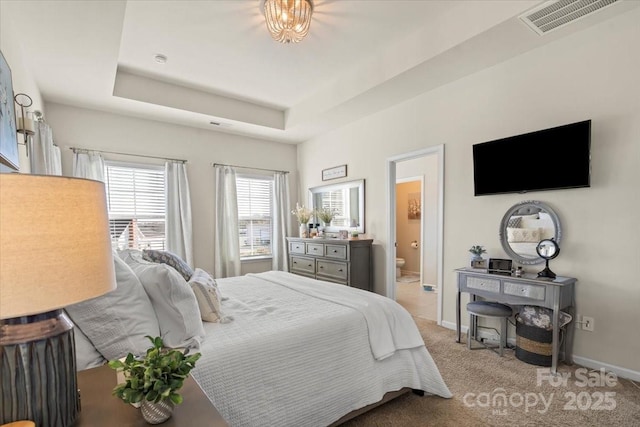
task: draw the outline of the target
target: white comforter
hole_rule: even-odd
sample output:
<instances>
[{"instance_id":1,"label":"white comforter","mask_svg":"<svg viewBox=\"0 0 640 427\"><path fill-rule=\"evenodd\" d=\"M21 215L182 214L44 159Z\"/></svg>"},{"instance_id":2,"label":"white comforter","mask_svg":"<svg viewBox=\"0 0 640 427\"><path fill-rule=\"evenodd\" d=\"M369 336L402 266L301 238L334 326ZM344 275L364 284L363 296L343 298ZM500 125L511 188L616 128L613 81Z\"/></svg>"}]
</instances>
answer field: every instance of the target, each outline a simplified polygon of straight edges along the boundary
<instances>
[{"instance_id":1,"label":"white comforter","mask_svg":"<svg viewBox=\"0 0 640 427\"><path fill-rule=\"evenodd\" d=\"M368 292L279 272L269 272L256 275L217 280L222 294L229 299L223 302L224 314L235 317L231 323L205 323L206 337L200 351L203 355L192 374L231 426L322 426L330 424L349 412L380 400L386 392L408 387L445 397L451 396L432 359L426 350L415 325L406 311L392 300Z\"/></svg>"}]
</instances>

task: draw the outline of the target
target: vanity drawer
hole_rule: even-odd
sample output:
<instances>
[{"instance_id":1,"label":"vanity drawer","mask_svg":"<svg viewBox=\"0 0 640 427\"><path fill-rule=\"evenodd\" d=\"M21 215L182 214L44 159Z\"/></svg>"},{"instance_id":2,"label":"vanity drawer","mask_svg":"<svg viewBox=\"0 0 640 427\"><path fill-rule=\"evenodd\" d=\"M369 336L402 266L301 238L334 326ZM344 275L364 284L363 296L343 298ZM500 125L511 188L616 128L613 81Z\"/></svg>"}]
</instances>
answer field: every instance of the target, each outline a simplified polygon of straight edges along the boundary
<instances>
[{"instance_id":1,"label":"vanity drawer","mask_svg":"<svg viewBox=\"0 0 640 427\"><path fill-rule=\"evenodd\" d=\"M348 276L348 268L346 263L337 262L321 260L317 260L317 275L319 279L324 276L334 279L342 280L346 281Z\"/></svg>"},{"instance_id":2,"label":"vanity drawer","mask_svg":"<svg viewBox=\"0 0 640 427\"><path fill-rule=\"evenodd\" d=\"M305 253L308 254L312 255L323 256L324 250L324 246L323 244L311 243L306 243L306 249Z\"/></svg>"},{"instance_id":3,"label":"vanity drawer","mask_svg":"<svg viewBox=\"0 0 640 427\"><path fill-rule=\"evenodd\" d=\"M545 300L545 287L541 286L509 282L505 281L504 284L504 294L512 295L543 301Z\"/></svg>"},{"instance_id":4,"label":"vanity drawer","mask_svg":"<svg viewBox=\"0 0 640 427\"><path fill-rule=\"evenodd\" d=\"M347 250L346 246L342 245L338 245L326 244L324 247L324 256L329 258L342 259L347 259Z\"/></svg>"},{"instance_id":5,"label":"vanity drawer","mask_svg":"<svg viewBox=\"0 0 640 427\"><path fill-rule=\"evenodd\" d=\"M481 290L494 293L500 293L500 280L491 279L487 278L473 277L466 277L466 284L467 288Z\"/></svg>"},{"instance_id":6,"label":"vanity drawer","mask_svg":"<svg viewBox=\"0 0 640 427\"><path fill-rule=\"evenodd\" d=\"M289 245L289 252L292 253L305 254L305 244L302 242L290 242Z\"/></svg>"},{"instance_id":7,"label":"vanity drawer","mask_svg":"<svg viewBox=\"0 0 640 427\"><path fill-rule=\"evenodd\" d=\"M315 260L311 258L292 256L291 259L291 263L290 267L292 271L297 271L311 274L315 274Z\"/></svg>"}]
</instances>

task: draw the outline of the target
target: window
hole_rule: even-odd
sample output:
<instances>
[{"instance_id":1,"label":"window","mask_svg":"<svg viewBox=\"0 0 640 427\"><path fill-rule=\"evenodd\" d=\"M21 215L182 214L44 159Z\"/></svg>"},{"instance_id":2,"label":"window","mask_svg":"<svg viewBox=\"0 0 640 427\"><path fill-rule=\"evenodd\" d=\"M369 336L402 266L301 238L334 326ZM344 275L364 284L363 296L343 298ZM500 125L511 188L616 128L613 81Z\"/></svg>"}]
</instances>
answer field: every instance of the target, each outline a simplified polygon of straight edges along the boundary
<instances>
[{"instance_id":1,"label":"window","mask_svg":"<svg viewBox=\"0 0 640 427\"><path fill-rule=\"evenodd\" d=\"M273 178L269 177L237 174L236 178L238 211L240 254L242 258L261 256L269 256L273 253L271 249L272 229L272 208Z\"/></svg>"},{"instance_id":2,"label":"window","mask_svg":"<svg viewBox=\"0 0 640 427\"><path fill-rule=\"evenodd\" d=\"M119 248L154 249L165 250L165 219L166 215L165 200L165 171L163 166L145 165L132 164L128 163L105 162L105 175L110 232L113 246Z\"/></svg>"}]
</instances>

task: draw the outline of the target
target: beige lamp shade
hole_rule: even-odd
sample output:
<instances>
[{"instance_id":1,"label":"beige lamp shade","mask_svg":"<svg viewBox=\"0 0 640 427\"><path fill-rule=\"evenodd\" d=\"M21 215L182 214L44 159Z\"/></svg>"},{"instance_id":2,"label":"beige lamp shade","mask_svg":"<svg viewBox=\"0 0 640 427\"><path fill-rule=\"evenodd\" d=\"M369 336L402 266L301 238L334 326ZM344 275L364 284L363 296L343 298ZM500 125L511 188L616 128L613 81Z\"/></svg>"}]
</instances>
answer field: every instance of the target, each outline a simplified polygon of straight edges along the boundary
<instances>
[{"instance_id":1,"label":"beige lamp shade","mask_svg":"<svg viewBox=\"0 0 640 427\"><path fill-rule=\"evenodd\" d=\"M108 229L108 219L104 184L97 181L73 178L19 174L0 174L0 320L51 311L107 293L116 287L111 245Z\"/></svg>"}]
</instances>

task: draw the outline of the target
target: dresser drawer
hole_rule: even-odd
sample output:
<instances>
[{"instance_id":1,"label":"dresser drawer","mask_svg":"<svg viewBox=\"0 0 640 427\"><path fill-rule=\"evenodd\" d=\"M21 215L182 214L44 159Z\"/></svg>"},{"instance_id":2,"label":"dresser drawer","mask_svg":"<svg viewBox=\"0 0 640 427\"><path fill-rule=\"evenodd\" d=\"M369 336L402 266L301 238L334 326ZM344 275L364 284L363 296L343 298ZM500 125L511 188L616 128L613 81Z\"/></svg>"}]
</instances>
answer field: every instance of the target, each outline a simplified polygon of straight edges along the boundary
<instances>
[{"instance_id":1,"label":"dresser drawer","mask_svg":"<svg viewBox=\"0 0 640 427\"><path fill-rule=\"evenodd\" d=\"M320 280L321 276L346 281L348 276L348 268L346 263L335 262L333 261L317 260L317 275Z\"/></svg>"},{"instance_id":2,"label":"dresser drawer","mask_svg":"<svg viewBox=\"0 0 640 427\"><path fill-rule=\"evenodd\" d=\"M466 284L467 288L481 290L494 293L500 293L500 281L498 280L485 278L475 277L466 277Z\"/></svg>"},{"instance_id":3,"label":"dresser drawer","mask_svg":"<svg viewBox=\"0 0 640 427\"><path fill-rule=\"evenodd\" d=\"M305 254L305 244L302 242L290 242L289 245L289 253Z\"/></svg>"},{"instance_id":4,"label":"dresser drawer","mask_svg":"<svg viewBox=\"0 0 640 427\"><path fill-rule=\"evenodd\" d=\"M337 245L325 244L324 247L324 256L329 257L327 258L343 259L343 260L347 258L347 250L346 246L342 245Z\"/></svg>"},{"instance_id":5,"label":"dresser drawer","mask_svg":"<svg viewBox=\"0 0 640 427\"><path fill-rule=\"evenodd\" d=\"M322 244L310 243L306 243L306 248L305 253L307 254L319 256L323 256L324 249L324 245Z\"/></svg>"},{"instance_id":6,"label":"dresser drawer","mask_svg":"<svg viewBox=\"0 0 640 427\"><path fill-rule=\"evenodd\" d=\"M513 283L505 281L504 284L504 294L518 296L538 300L545 301L545 287L541 286L525 284L517 283Z\"/></svg>"},{"instance_id":7,"label":"dresser drawer","mask_svg":"<svg viewBox=\"0 0 640 427\"><path fill-rule=\"evenodd\" d=\"M315 260L311 258L306 258L302 257L292 256L291 259L291 263L290 267L292 271L296 271L313 274L315 273Z\"/></svg>"}]
</instances>

